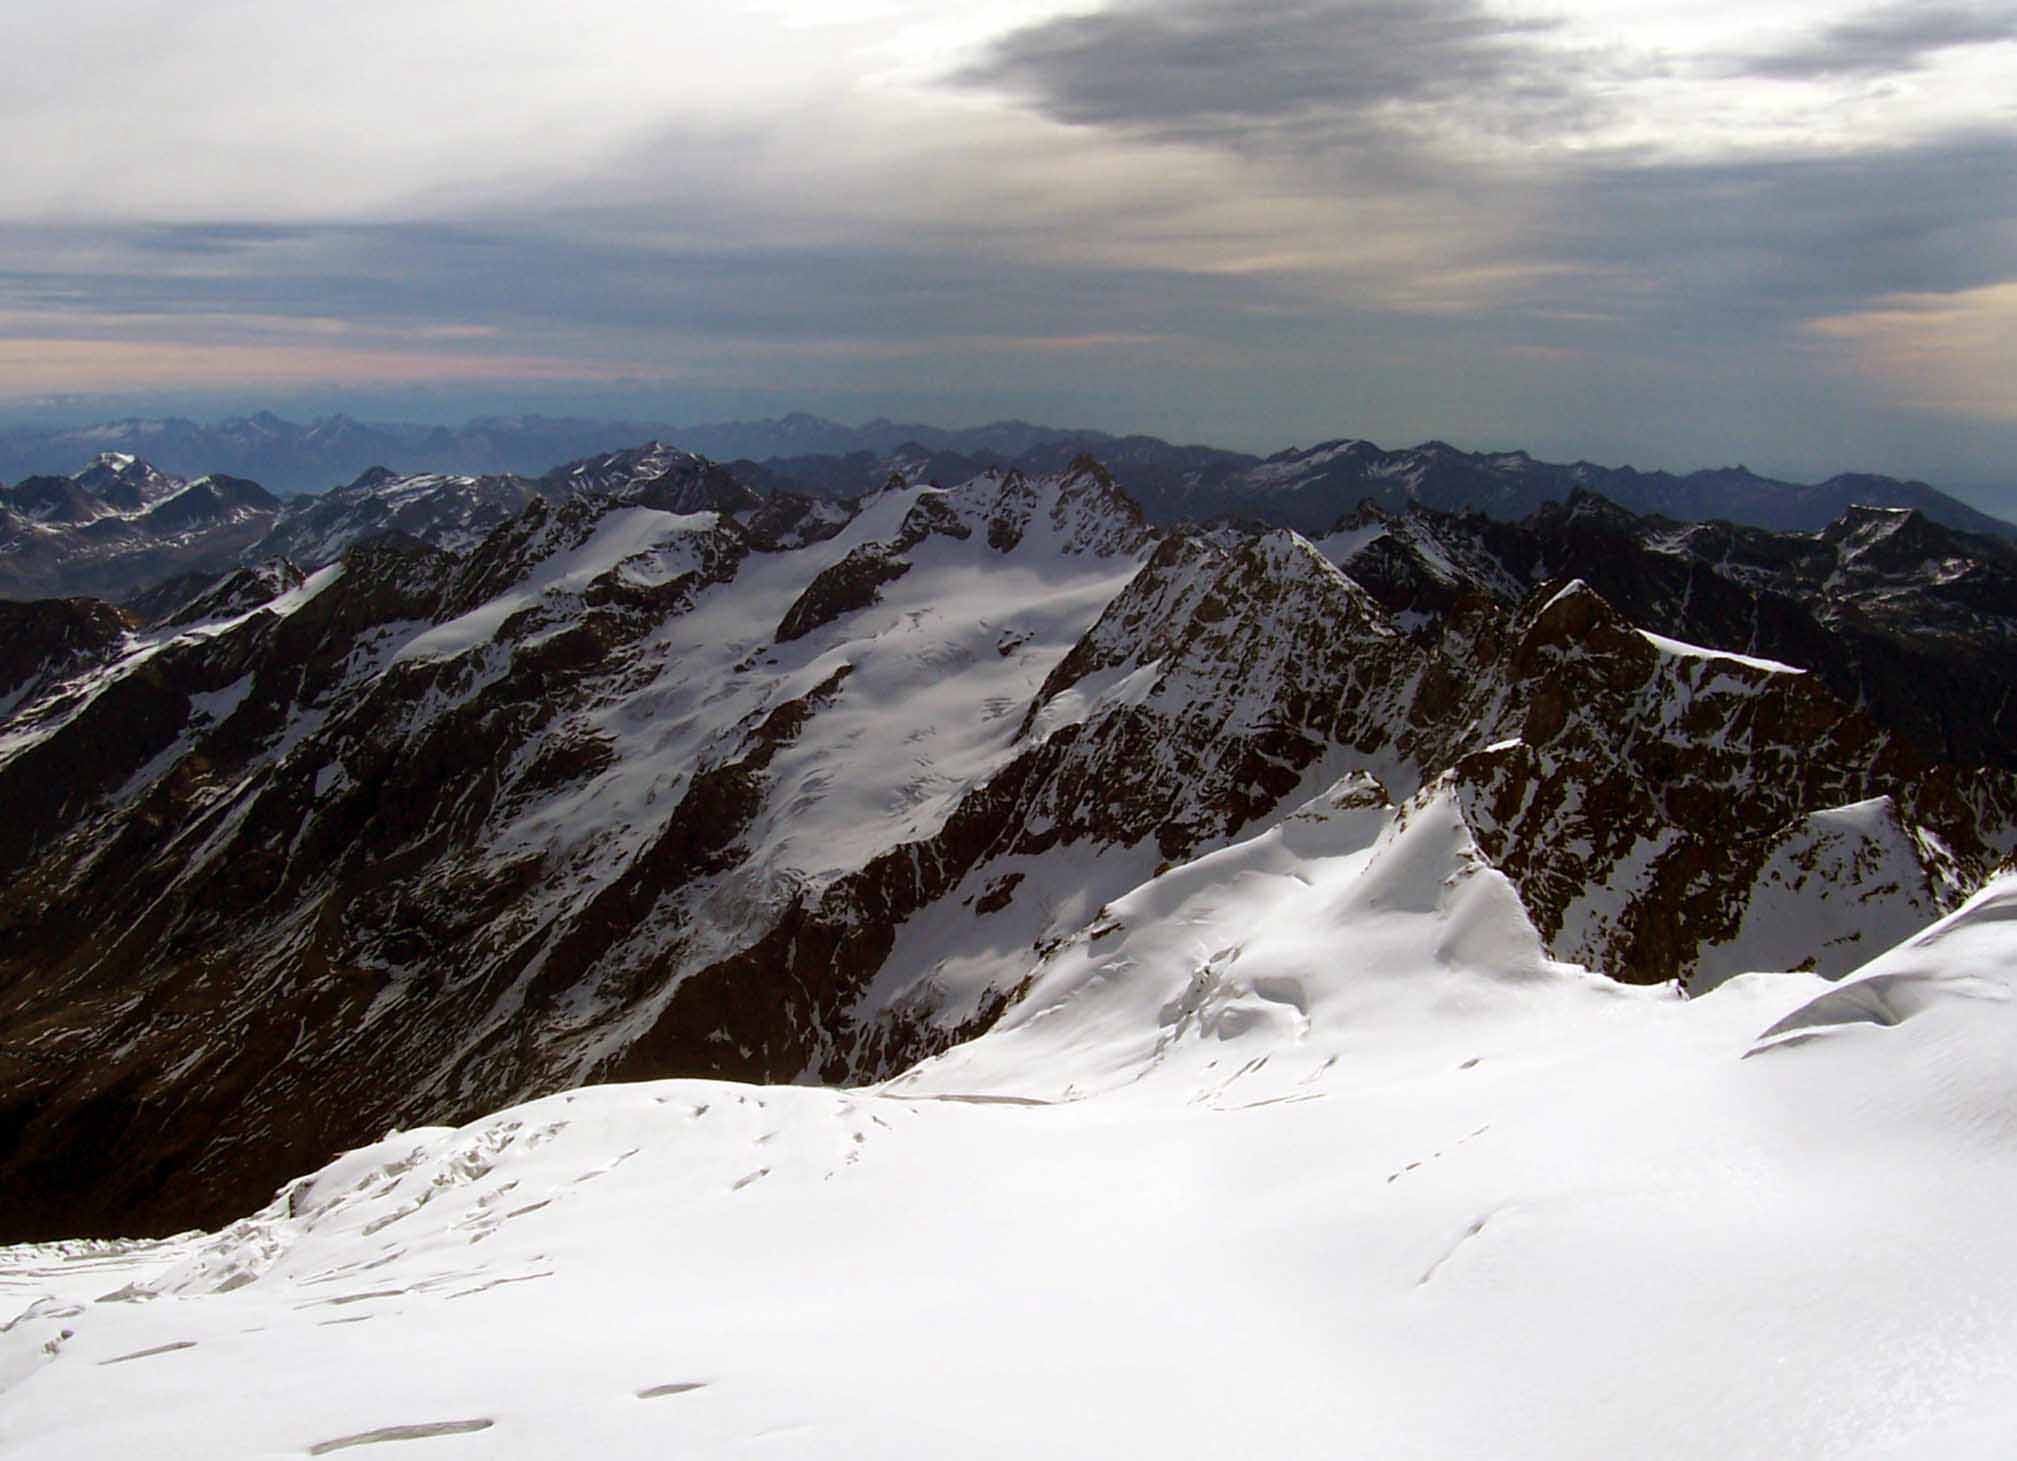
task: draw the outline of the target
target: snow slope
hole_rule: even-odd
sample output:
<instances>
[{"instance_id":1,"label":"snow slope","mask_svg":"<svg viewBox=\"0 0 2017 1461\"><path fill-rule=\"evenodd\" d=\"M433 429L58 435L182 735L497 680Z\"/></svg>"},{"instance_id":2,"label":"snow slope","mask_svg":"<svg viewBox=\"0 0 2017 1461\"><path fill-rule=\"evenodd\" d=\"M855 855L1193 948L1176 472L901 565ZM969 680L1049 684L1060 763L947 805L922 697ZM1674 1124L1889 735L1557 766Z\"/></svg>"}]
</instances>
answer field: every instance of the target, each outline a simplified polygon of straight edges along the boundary
<instances>
[{"instance_id":1,"label":"snow slope","mask_svg":"<svg viewBox=\"0 0 2017 1461\"><path fill-rule=\"evenodd\" d=\"M1397 811L1348 779L1266 832L1144 883L1051 952L997 1030L877 1089L840 1090L684 1081L582 1089L461 1127L396 1133L289 1186L262 1212L212 1236L15 1249L1 1254L0 1440L6 1458L315 1455L393 1444L396 1457L701 1456L2000 1457L2017 1419L2017 1283L2006 1223L2016 1191L2012 877L1838 987L1798 974L1737 976L1701 1000L1618 986L1547 958L1501 875L1480 863L1449 797L1432 785Z\"/></svg>"}]
</instances>

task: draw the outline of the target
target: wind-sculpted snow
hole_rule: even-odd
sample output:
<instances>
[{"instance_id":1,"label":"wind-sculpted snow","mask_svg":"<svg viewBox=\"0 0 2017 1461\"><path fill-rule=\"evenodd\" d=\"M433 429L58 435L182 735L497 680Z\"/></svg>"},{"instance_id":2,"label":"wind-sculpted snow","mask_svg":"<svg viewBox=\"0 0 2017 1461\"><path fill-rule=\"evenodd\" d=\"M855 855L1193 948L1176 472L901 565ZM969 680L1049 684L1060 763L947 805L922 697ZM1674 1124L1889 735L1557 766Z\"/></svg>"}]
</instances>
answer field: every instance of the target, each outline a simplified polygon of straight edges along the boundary
<instances>
[{"instance_id":1,"label":"wind-sculpted snow","mask_svg":"<svg viewBox=\"0 0 2017 1461\"><path fill-rule=\"evenodd\" d=\"M1147 881L1050 954L995 1030L892 1081L853 1091L675 1079L554 1094L453 1127L397 1129L297 1176L260 1210L211 1234L0 1249L0 1455L231 1458L387 1446L503 1457L1106 1455L1450 1458L2001 1456L2016 1418L2017 1282L2006 1235L2017 1179L2010 1143L2009 882L1839 985L1801 974L1742 975L1699 1000L1615 983L1548 959L1509 882L1486 865L1446 787L1392 807L1368 780L1350 778L1252 836Z\"/></svg>"},{"instance_id":2,"label":"wind-sculpted snow","mask_svg":"<svg viewBox=\"0 0 2017 1461\"><path fill-rule=\"evenodd\" d=\"M1447 786L1432 787L1396 807L1378 782L1362 774L1342 779L1259 834L1168 870L1101 906L1086 923L1026 969L1021 994L988 1036L928 1061L890 1084L898 1091L986 1090L1054 1101L1132 1087L1182 1085L1193 1098L1244 1105L1250 1076L1277 1060L1295 1069L1258 1082L1271 1090L1320 1081L1373 1005L1387 1021L1404 1005L1432 1024L1450 1001L1511 1011L1569 990L1611 988L1608 982L1550 959L1510 883L1484 861Z\"/></svg>"},{"instance_id":3,"label":"wind-sculpted snow","mask_svg":"<svg viewBox=\"0 0 2017 1461\"><path fill-rule=\"evenodd\" d=\"M2007 1033L2012 1015L2003 1008L2017 1001L2017 944L2008 925L2017 922L2017 877L2006 876L1988 884L1958 910L1862 967L1835 987L1798 1008L1764 1032L1754 1054L1865 1025L1888 1029L1922 1017L1949 1029L1966 1026L1968 1043L1993 1039L1992 1030ZM2008 1088L2008 1062L1996 1061L1984 1072ZM1955 1093L1971 1099L1982 1092L1968 1090Z\"/></svg>"}]
</instances>

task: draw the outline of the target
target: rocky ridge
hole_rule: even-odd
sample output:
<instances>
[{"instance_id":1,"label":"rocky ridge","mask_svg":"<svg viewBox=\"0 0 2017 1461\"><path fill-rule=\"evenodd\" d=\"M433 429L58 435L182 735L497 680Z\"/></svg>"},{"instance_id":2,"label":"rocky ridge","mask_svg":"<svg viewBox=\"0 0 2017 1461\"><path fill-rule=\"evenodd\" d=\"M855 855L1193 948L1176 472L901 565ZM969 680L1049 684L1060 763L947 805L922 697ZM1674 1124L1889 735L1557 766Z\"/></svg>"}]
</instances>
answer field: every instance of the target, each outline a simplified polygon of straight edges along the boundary
<instances>
[{"instance_id":1,"label":"rocky ridge","mask_svg":"<svg viewBox=\"0 0 2017 1461\"><path fill-rule=\"evenodd\" d=\"M1395 515L1414 507L1518 521L1581 493L1596 493L1634 512L1690 521L1728 521L1779 532L1820 530L1857 507L1905 508L1953 529L2010 540L2016 528L1926 484L1865 473L1842 473L1815 484L1767 478L1741 466L1679 474L1597 464L1545 462L1522 451L1468 452L1436 440L1405 448L1385 448L1364 439L1341 438L1262 457L1138 436L1111 438L1090 446L1074 439L1040 442L1013 454L910 442L885 451L857 451L842 455L775 455L760 464L770 480L840 496L857 493L894 471L911 480L955 481L989 466L1039 472L1059 470L1072 457L1090 448L1125 478L1151 520L1168 527L1228 518L1319 535L1362 500Z\"/></svg>"},{"instance_id":2,"label":"rocky ridge","mask_svg":"<svg viewBox=\"0 0 2017 1461\"><path fill-rule=\"evenodd\" d=\"M1580 492L1517 523L1417 508L1395 515L1365 503L1320 540L1326 552L1406 624L1436 623L1467 595L1485 595L1509 607L1551 579L1582 578L1632 622L1693 642L1809 667L1840 699L1859 705L1933 759L2017 767L2017 710L2006 695L1982 690L2017 678L2017 549L1997 538L1957 532L1909 509L1853 508L1818 533L1776 533L1722 523L1683 523L1629 513L1601 497Z\"/></svg>"}]
</instances>

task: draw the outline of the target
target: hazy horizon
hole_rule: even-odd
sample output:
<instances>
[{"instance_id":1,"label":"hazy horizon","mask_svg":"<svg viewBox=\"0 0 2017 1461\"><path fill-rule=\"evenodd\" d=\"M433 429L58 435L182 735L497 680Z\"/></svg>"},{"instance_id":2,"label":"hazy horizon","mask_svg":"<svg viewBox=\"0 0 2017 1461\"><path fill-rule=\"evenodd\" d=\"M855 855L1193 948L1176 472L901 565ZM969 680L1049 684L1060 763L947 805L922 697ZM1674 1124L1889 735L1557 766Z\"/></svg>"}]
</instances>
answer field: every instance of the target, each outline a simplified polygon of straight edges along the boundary
<instances>
[{"instance_id":1,"label":"hazy horizon","mask_svg":"<svg viewBox=\"0 0 2017 1461\"><path fill-rule=\"evenodd\" d=\"M635 402L592 400L438 402L443 409L432 414L398 409L427 401L318 400L238 403L115 398L21 408L0 407L0 432L73 430L130 420L183 419L208 427L267 413L304 426L329 417L347 417L369 427L462 429L483 420L528 417L678 431L757 423L803 413L857 431L878 421L956 432L1012 421L1057 431L1098 431L1117 437L1149 434L1178 445L1209 447L1264 457L1330 440L1360 438L1392 450L1439 440L1471 453L1525 451L1539 460L1565 463L1578 461L1678 475L1740 467L1767 478L1797 483L1820 482L1838 474L1868 472L1927 483L1982 510L2017 522L2017 475L1977 482L1938 478L1922 472L1888 470L1848 459L1820 468L1730 456L1671 461L1640 454L1609 457L1571 448L1549 449L1529 440L1472 440L1444 430L1415 437L1380 436L1346 426L1292 440L1234 440L1059 416L1004 412L949 418L891 410L818 410L806 405L755 401L738 411L731 402L716 412L653 409L648 397ZM641 443L627 439L611 441L609 450Z\"/></svg>"}]
</instances>

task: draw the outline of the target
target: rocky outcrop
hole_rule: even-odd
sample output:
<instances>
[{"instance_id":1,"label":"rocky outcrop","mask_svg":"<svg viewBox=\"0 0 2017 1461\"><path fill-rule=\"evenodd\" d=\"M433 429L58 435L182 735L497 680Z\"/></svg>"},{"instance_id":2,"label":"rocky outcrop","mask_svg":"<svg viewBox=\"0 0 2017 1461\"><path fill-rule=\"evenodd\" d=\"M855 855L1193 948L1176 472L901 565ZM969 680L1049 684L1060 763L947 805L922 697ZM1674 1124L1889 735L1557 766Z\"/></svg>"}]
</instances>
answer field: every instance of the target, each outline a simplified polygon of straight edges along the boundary
<instances>
[{"instance_id":1,"label":"rocky outcrop","mask_svg":"<svg viewBox=\"0 0 2017 1461\"><path fill-rule=\"evenodd\" d=\"M1888 796L1907 822L1958 854L1972 878L1984 877L2010 850L2017 809L2009 776L1933 765L1905 742L1834 697L1816 677L1793 668L1660 640L1631 627L1589 586L1575 581L1542 595L1515 619L1500 672L1503 705L1491 744L1451 767L1482 852L1513 879L1537 927L1555 954L1643 983L1691 977L1704 949L1732 942L1743 922L1756 879L1789 827L1830 808ZM1918 871L1923 893L1942 907L1956 895L1949 870L1929 863Z\"/></svg>"},{"instance_id":2,"label":"rocky outcrop","mask_svg":"<svg viewBox=\"0 0 2017 1461\"><path fill-rule=\"evenodd\" d=\"M791 642L844 616L870 607L879 600L881 587L906 575L911 565L889 547L871 543L851 551L845 559L818 574L780 620L773 637L778 644Z\"/></svg>"},{"instance_id":3,"label":"rocky outcrop","mask_svg":"<svg viewBox=\"0 0 2017 1461\"><path fill-rule=\"evenodd\" d=\"M139 622L136 616L94 599L52 599L23 603L0 600L0 703L12 707L30 704L60 684L110 660Z\"/></svg>"}]
</instances>

